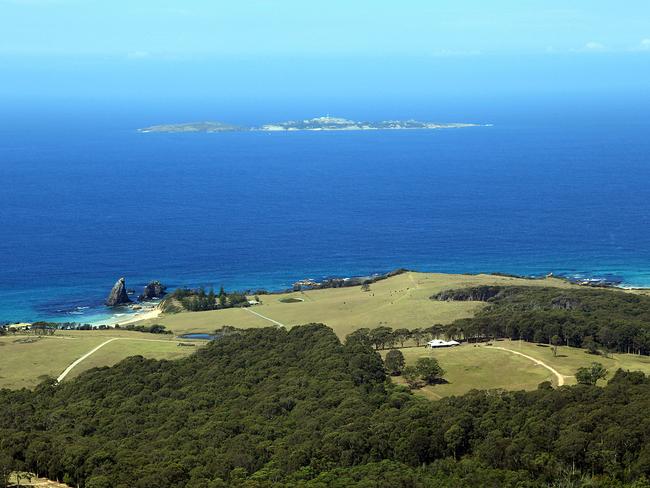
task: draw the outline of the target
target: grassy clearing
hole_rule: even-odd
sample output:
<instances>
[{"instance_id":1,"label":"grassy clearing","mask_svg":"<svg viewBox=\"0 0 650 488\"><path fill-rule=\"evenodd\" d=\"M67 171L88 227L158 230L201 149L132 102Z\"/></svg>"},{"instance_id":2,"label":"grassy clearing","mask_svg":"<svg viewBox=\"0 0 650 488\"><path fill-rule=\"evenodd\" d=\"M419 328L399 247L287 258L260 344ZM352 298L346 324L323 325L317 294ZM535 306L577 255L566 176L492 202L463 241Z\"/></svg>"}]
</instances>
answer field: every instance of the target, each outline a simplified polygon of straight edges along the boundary
<instances>
[{"instance_id":1,"label":"grassy clearing","mask_svg":"<svg viewBox=\"0 0 650 488\"><path fill-rule=\"evenodd\" d=\"M465 344L457 347L431 350L422 347L401 349L408 365L414 365L419 357L435 357L446 372L444 377L449 383L427 386L415 392L430 399L439 399L447 396L463 394L473 389L488 389L531 390L536 388L539 383L552 380L552 374L546 369L520 356L482 346L477 346ZM398 383L404 383L400 377L395 377L394 381Z\"/></svg>"},{"instance_id":2,"label":"grassy clearing","mask_svg":"<svg viewBox=\"0 0 650 488\"><path fill-rule=\"evenodd\" d=\"M429 399L439 399L446 396L460 395L474 389L534 390L542 381L550 381L556 386L556 378L550 371L523 357L482 344L465 344L459 347L429 350L422 347L401 349L408 365L412 365L421 357L435 357L446 372L444 378L450 383L427 386L415 392ZM565 385L576 384L574 374L578 368L588 366L592 362L601 362L609 371L608 379L620 368L626 370L638 370L650 375L650 357L627 354L616 354L609 358L587 354L582 348L559 347L557 357L553 356L552 349L544 345L515 341L504 340L492 343L493 345L520 352L539 360L555 369L565 377ZM404 380L395 376L394 382L402 384ZM386 351L381 351L384 357Z\"/></svg>"},{"instance_id":3,"label":"grassy clearing","mask_svg":"<svg viewBox=\"0 0 650 488\"><path fill-rule=\"evenodd\" d=\"M491 284L569 287L573 285L557 279L532 280L488 275L459 275L409 272L372 284L368 292L361 291L361 286L261 296L262 304L251 308L256 312L290 326L316 322L324 323L333 328L339 337L343 338L358 328L385 325L395 328L407 328L426 327L437 323L446 324L460 318L470 317L485 304L477 302L436 302L429 299L431 295L446 289ZM177 333L198 332L207 332L223 325L230 325L243 328L268 326L269 322L240 309L228 309L214 311L172 314L141 322L145 324L160 323Z\"/></svg>"},{"instance_id":4,"label":"grassy clearing","mask_svg":"<svg viewBox=\"0 0 650 488\"><path fill-rule=\"evenodd\" d=\"M15 388L32 388L47 376L56 377L71 363L111 337L120 337L121 339L108 344L74 368L66 380L92 367L112 365L129 356L138 355L160 359L174 359L191 353L197 348L189 347L177 347L178 340L170 336L162 336L115 330L105 331L59 331L53 336L41 337L18 335L14 337L0 337L0 387ZM17 342L25 339L34 339L30 343ZM156 341L142 340L155 339Z\"/></svg>"},{"instance_id":5,"label":"grassy clearing","mask_svg":"<svg viewBox=\"0 0 650 488\"><path fill-rule=\"evenodd\" d=\"M552 348L545 345L539 345L531 343L516 341L503 340L494 342L495 346L503 347L524 353L542 361L566 376L566 384L576 384L573 376L578 368L586 366L593 362L598 362L604 365L609 371L608 379L620 368L626 370L642 371L646 374L650 374L650 357L630 354L614 354L609 357L588 354L584 349L562 346L558 348L557 358L553 356Z\"/></svg>"},{"instance_id":6,"label":"grassy clearing","mask_svg":"<svg viewBox=\"0 0 650 488\"><path fill-rule=\"evenodd\" d=\"M198 349L203 343L196 343L196 347L178 347L178 341L159 342L136 340L138 339L121 339L106 345L85 360L72 370L65 380L65 382L94 367L111 366L117 363L127 357L138 355L153 359L163 359L172 360L184 357ZM188 343L191 341L182 341Z\"/></svg>"},{"instance_id":7,"label":"grassy clearing","mask_svg":"<svg viewBox=\"0 0 650 488\"><path fill-rule=\"evenodd\" d=\"M0 387L16 388L33 387L46 376L56 377L73 361L106 340L103 336L87 335L89 336L74 338L61 336L45 337L30 343L20 343L15 341L27 336L7 337L0 338Z\"/></svg>"}]
</instances>

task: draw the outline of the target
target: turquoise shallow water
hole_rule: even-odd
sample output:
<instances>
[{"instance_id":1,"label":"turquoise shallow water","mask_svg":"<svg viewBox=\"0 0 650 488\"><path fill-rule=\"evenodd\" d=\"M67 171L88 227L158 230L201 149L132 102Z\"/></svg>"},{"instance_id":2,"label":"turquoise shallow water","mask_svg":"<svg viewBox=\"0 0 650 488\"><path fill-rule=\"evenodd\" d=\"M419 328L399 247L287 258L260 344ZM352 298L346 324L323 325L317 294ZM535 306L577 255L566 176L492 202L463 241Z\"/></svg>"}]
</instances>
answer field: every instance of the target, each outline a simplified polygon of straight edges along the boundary
<instances>
[{"instance_id":1,"label":"turquoise shallow water","mask_svg":"<svg viewBox=\"0 0 650 488\"><path fill-rule=\"evenodd\" d=\"M80 118L72 114L56 121L24 121L0 128L0 229L0 320L101 321L113 315L101 302L120 275L138 292L148 280L159 279L171 286L225 286L229 288L284 288L299 279L381 272L399 267L442 272L501 272L538 275L550 272L587 277L613 275L629 286L650 286L650 146L648 112L639 104L606 113L560 107L553 111L481 114L464 120L495 123L493 127L440 131L408 131L317 133L137 134L134 129L160 120ZM429 120L454 120L431 113ZM340 115L362 118L353 112Z\"/></svg>"}]
</instances>

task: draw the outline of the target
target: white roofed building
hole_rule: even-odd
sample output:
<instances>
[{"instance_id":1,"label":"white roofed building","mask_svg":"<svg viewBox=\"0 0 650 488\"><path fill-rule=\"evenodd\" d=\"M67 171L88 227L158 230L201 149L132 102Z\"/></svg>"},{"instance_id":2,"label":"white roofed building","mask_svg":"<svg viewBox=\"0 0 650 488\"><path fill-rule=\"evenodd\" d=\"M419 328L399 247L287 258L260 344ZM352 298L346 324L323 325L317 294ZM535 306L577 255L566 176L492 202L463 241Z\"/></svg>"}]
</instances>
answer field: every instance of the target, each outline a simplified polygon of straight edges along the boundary
<instances>
[{"instance_id":1,"label":"white roofed building","mask_svg":"<svg viewBox=\"0 0 650 488\"><path fill-rule=\"evenodd\" d=\"M454 340L446 341L439 339L434 339L432 340L427 342L426 346L425 347L429 348L450 347L456 346L460 345L460 343Z\"/></svg>"}]
</instances>

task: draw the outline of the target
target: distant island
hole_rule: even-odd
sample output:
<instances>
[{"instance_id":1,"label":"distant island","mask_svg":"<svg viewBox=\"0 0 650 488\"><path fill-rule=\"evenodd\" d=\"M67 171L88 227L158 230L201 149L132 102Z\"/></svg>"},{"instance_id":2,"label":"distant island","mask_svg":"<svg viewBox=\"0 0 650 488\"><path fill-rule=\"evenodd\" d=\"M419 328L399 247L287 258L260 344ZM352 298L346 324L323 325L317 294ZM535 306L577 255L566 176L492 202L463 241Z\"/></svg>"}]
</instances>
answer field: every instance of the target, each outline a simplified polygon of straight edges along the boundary
<instances>
[{"instance_id":1,"label":"distant island","mask_svg":"<svg viewBox=\"0 0 650 488\"><path fill-rule=\"evenodd\" d=\"M372 130L398 130L429 129L427 130L487 126L491 124L457 123L445 123L423 122L415 120L391 120L375 122L357 121L336 117L324 116L308 119L265 124L255 127L240 126L219 122L202 122L156 125L138 129L142 133L160 132L165 133L188 132L203 132L210 133L219 132L252 131L274 132L283 131L349 131Z\"/></svg>"}]
</instances>

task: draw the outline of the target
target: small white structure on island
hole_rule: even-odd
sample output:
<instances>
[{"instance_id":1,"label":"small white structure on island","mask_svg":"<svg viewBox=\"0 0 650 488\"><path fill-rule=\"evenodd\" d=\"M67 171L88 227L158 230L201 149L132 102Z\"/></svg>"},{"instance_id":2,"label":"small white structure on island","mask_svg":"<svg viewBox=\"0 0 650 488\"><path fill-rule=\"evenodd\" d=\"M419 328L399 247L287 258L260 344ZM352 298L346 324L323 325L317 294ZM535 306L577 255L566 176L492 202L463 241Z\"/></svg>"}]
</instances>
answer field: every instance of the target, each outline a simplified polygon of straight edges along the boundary
<instances>
[{"instance_id":1,"label":"small white structure on island","mask_svg":"<svg viewBox=\"0 0 650 488\"><path fill-rule=\"evenodd\" d=\"M426 346L425 347L429 348L450 347L456 346L460 345L460 343L454 340L446 341L439 339L434 339L432 340L427 342Z\"/></svg>"}]
</instances>

